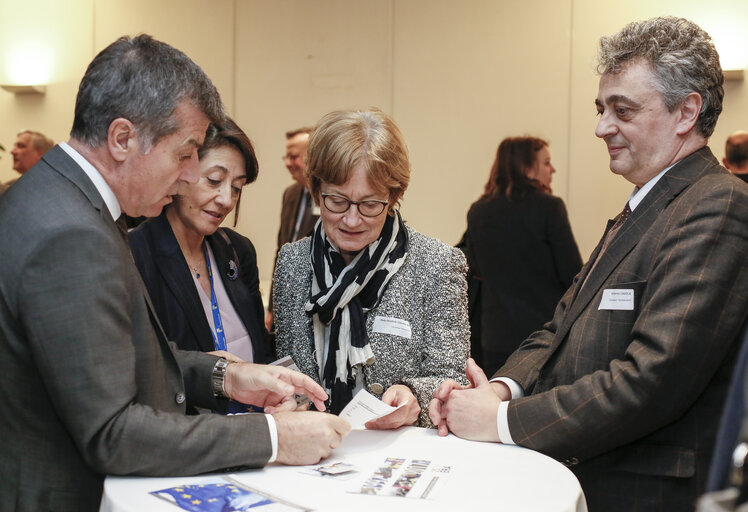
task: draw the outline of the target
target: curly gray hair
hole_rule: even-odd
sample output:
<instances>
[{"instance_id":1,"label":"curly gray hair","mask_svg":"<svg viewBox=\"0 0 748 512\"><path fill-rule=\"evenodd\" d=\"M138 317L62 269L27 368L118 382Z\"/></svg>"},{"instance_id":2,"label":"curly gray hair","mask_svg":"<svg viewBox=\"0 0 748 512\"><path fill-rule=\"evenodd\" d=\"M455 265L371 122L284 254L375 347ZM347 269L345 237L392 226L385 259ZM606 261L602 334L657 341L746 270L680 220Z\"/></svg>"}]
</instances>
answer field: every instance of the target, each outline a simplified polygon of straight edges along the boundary
<instances>
[{"instance_id":1,"label":"curly gray hair","mask_svg":"<svg viewBox=\"0 0 748 512\"><path fill-rule=\"evenodd\" d=\"M630 23L615 35L601 38L598 56L597 72L602 75L619 73L630 60L643 59L650 64L655 78L655 87L661 93L666 106L671 113L691 92L700 93L703 105L695 127L705 137L711 136L721 111L724 94L723 84L724 80L718 54L710 36L696 24L686 19L673 17L657 17L649 20Z\"/></svg>"}]
</instances>

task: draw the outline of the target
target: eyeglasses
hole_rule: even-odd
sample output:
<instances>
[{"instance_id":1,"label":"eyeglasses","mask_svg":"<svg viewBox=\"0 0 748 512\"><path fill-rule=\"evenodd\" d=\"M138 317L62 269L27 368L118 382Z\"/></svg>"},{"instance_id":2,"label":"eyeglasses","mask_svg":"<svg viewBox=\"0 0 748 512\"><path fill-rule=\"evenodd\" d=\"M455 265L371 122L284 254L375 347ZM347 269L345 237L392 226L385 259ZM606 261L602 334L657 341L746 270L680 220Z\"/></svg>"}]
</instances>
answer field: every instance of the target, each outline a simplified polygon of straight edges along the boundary
<instances>
[{"instance_id":1,"label":"eyeglasses","mask_svg":"<svg viewBox=\"0 0 748 512\"><path fill-rule=\"evenodd\" d=\"M287 161L287 160L292 162L298 159L303 155L300 154L296 155L292 155L288 154L281 157L282 161Z\"/></svg>"},{"instance_id":2,"label":"eyeglasses","mask_svg":"<svg viewBox=\"0 0 748 512\"><path fill-rule=\"evenodd\" d=\"M333 194L325 194L321 194L323 199L323 203L326 209L333 213L345 213L349 209L351 205L356 205L360 214L365 217L376 217L380 215L388 204L388 201L376 200L353 201L341 196Z\"/></svg>"}]
</instances>

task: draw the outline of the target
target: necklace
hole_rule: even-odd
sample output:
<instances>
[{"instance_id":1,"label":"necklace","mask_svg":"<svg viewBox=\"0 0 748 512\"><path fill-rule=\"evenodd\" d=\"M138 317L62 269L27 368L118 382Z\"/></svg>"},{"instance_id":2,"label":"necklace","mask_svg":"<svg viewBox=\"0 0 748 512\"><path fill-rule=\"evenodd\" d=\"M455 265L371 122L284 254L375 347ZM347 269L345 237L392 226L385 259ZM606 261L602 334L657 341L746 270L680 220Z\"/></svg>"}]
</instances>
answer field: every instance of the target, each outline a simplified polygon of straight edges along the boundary
<instances>
[{"instance_id":1,"label":"necklace","mask_svg":"<svg viewBox=\"0 0 748 512\"><path fill-rule=\"evenodd\" d=\"M194 274L197 279L200 279L201 275L199 269L204 265L198 264L196 265L188 261L188 266L190 267ZM185 259L186 261L186 256Z\"/></svg>"}]
</instances>

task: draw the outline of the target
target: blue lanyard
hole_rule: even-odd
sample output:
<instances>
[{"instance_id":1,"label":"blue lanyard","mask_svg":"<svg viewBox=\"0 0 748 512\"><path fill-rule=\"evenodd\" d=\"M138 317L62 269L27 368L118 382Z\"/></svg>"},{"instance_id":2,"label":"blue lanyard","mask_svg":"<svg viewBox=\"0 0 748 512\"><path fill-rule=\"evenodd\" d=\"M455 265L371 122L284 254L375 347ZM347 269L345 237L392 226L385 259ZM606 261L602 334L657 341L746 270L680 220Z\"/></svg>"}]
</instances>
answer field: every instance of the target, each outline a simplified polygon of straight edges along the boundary
<instances>
[{"instance_id":1,"label":"blue lanyard","mask_svg":"<svg viewBox=\"0 0 748 512\"><path fill-rule=\"evenodd\" d=\"M211 306L214 322L215 332L212 332L214 343L216 350L227 350L227 346L225 334L223 330L222 322L214 287L213 277L208 250L206 244L204 248L206 263L211 289Z\"/></svg>"},{"instance_id":2,"label":"blue lanyard","mask_svg":"<svg viewBox=\"0 0 748 512\"><path fill-rule=\"evenodd\" d=\"M211 332L216 350L227 350L227 346L225 334L223 330L222 322L214 287L213 277L208 250L207 243L204 247L205 258L211 289L211 306L215 329L215 333ZM228 413L231 414L253 412L263 413L263 409L259 407L238 402L234 400L230 400L228 406Z\"/></svg>"}]
</instances>

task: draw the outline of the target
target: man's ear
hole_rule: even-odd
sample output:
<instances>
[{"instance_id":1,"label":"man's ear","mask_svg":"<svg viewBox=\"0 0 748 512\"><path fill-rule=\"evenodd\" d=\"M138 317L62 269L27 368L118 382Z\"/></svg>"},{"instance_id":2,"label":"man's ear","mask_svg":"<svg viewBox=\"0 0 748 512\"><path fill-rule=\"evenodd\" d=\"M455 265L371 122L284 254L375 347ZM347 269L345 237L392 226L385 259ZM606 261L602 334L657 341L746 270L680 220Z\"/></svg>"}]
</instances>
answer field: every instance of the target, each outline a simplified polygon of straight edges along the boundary
<instances>
[{"instance_id":1,"label":"man's ear","mask_svg":"<svg viewBox=\"0 0 748 512\"><path fill-rule=\"evenodd\" d=\"M135 128L132 122L124 118L116 118L109 125L107 137L107 147L113 159L118 162L122 162L126 160L127 156L137 149L137 140Z\"/></svg>"},{"instance_id":2,"label":"man's ear","mask_svg":"<svg viewBox=\"0 0 748 512\"><path fill-rule=\"evenodd\" d=\"M684 135L693 129L698 119L702 105L702 99L700 93L692 92L686 96L686 97L677 108L680 114L676 133L679 135Z\"/></svg>"}]
</instances>

